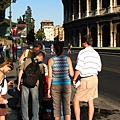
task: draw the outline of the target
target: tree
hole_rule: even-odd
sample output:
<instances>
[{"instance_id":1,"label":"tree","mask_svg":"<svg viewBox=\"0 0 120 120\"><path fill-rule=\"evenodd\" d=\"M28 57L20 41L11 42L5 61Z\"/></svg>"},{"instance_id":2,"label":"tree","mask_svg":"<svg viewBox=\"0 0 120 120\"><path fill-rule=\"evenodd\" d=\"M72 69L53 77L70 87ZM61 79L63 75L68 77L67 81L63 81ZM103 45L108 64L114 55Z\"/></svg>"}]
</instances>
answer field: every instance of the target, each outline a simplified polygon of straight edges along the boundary
<instances>
[{"instance_id":1,"label":"tree","mask_svg":"<svg viewBox=\"0 0 120 120\"><path fill-rule=\"evenodd\" d=\"M45 35L44 30L40 29L37 31L36 37L38 40L42 40L46 38Z\"/></svg>"},{"instance_id":2,"label":"tree","mask_svg":"<svg viewBox=\"0 0 120 120\"><path fill-rule=\"evenodd\" d=\"M25 13L24 18L27 28L27 40L28 44L34 43L35 38L34 33L35 35L34 30L34 21L35 21L32 17L32 11L30 7L28 6L27 5L27 9Z\"/></svg>"}]
</instances>

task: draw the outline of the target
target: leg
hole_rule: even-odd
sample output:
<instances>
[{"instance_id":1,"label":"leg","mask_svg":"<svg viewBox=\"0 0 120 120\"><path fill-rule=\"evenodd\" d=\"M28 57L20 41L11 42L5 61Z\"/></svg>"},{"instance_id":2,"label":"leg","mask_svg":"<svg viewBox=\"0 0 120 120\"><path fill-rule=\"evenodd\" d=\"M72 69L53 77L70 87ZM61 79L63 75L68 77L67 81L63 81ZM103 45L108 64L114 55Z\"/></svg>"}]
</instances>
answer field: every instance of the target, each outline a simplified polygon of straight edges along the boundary
<instances>
[{"instance_id":1,"label":"leg","mask_svg":"<svg viewBox=\"0 0 120 120\"><path fill-rule=\"evenodd\" d=\"M61 86L59 85L55 85L53 86L52 87L52 93L53 105L53 109L54 111L53 110L54 114L55 120L60 120L61 114Z\"/></svg>"},{"instance_id":2,"label":"leg","mask_svg":"<svg viewBox=\"0 0 120 120\"><path fill-rule=\"evenodd\" d=\"M70 106L71 92L71 85L63 85L62 97L62 101L63 109L64 120L71 120L71 110Z\"/></svg>"},{"instance_id":3,"label":"leg","mask_svg":"<svg viewBox=\"0 0 120 120\"><path fill-rule=\"evenodd\" d=\"M29 89L23 85L21 87L22 91L21 89L21 108L22 116L22 120L29 120L28 115L28 101L29 93Z\"/></svg>"},{"instance_id":4,"label":"leg","mask_svg":"<svg viewBox=\"0 0 120 120\"><path fill-rule=\"evenodd\" d=\"M88 111L89 116L89 120L92 120L93 119L94 111L94 103L93 98L90 98L88 101L89 113Z\"/></svg>"},{"instance_id":5,"label":"leg","mask_svg":"<svg viewBox=\"0 0 120 120\"><path fill-rule=\"evenodd\" d=\"M61 120L61 118L59 117L55 117L55 120Z\"/></svg>"},{"instance_id":6,"label":"leg","mask_svg":"<svg viewBox=\"0 0 120 120\"><path fill-rule=\"evenodd\" d=\"M76 120L80 120L80 105L78 100L74 100L72 101L73 103L74 111Z\"/></svg>"},{"instance_id":7,"label":"leg","mask_svg":"<svg viewBox=\"0 0 120 120\"><path fill-rule=\"evenodd\" d=\"M32 120L39 120L38 113L39 115L39 106L38 93L38 87L36 85L34 88L30 88L32 99L32 111L33 115Z\"/></svg>"},{"instance_id":8,"label":"leg","mask_svg":"<svg viewBox=\"0 0 120 120\"><path fill-rule=\"evenodd\" d=\"M71 115L65 115L64 118L64 120L71 120Z\"/></svg>"},{"instance_id":9,"label":"leg","mask_svg":"<svg viewBox=\"0 0 120 120\"><path fill-rule=\"evenodd\" d=\"M0 116L0 120L5 120L5 116Z\"/></svg>"}]
</instances>

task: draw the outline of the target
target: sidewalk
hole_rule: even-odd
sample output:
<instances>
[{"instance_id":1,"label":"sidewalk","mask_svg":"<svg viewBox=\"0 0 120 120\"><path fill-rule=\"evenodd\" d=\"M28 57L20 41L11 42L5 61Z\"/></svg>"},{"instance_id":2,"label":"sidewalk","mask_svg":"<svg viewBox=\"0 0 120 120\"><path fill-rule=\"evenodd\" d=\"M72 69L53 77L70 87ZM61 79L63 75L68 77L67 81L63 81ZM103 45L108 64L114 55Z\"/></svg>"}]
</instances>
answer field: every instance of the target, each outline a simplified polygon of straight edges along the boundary
<instances>
[{"instance_id":1,"label":"sidewalk","mask_svg":"<svg viewBox=\"0 0 120 120\"><path fill-rule=\"evenodd\" d=\"M107 97L100 94L98 99L95 99L95 110L94 119L92 120L119 120L120 118L120 103L118 103L108 98ZM21 117L20 112L20 108L17 108L15 105L15 101L16 101L18 96L17 95L16 90L15 92L12 86L9 86L8 93L8 100L7 111L6 120L22 120ZM87 104L85 103L81 103L81 120L87 120L87 115L88 111ZM7 75L8 80L17 80L17 74L16 69L17 71L18 65L15 63L14 62L15 67L13 71L12 71L8 74ZM71 106L72 110L72 116L71 120L75 120L73 108L73 106ZM15 83L15 87L17 86Z\"/></svg>"}]
</instances>

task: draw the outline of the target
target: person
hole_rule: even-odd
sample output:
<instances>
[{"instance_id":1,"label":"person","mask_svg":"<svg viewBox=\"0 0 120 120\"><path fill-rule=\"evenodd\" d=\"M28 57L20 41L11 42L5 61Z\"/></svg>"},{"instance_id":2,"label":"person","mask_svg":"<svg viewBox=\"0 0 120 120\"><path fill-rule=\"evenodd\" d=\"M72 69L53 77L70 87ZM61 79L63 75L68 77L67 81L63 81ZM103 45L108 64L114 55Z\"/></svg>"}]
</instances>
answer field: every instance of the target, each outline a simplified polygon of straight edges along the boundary
<instances>
[{"instance_id":1,"label":"person","mask_svg":"<svg viewBox=\"0 0 120 120\"><path fill-rule=\"evenodd\" d=\"M42 43L35 43L32 49L25 49L19 59L19 63L22 64L25 60L26 58L30 58L34 57L34 54L38 51L42 49Z\"/></svg>"},{"instance_id":2,"label":"person","mask_svg":"<svg viewBox=\"0 0 120 120\"><path fill-rule=\"evenodd\" d=\"M39 120L38 114L39 112L39 103L38 96L39 82L42 82L39 80L37 80L35 87L31 88L30 88L23 84L25 79L23 76L23 80L21 79L26 67L32 62L31 58L27 58L29 59L25 60L25 62L21 65L20 70L18 74L18 84L17 88L20 92L21 90L21 108L22 116L22 120L29 120L28 113L28 105L29 93L31 93L32 101L32 111L33 117L32 115L32 120ZM35 62L36 60L42 62L45 56L44 52L40 51L39 50L36 54L36 57L34 58ZM39 64L40 68L40 71L43 76L44 73L44 68L43 64Z\"/></svg>"},{"instance_id":3,"label":"person","mask_svg":"<svg viewBox=\"0 0 120 120\"><path fill-rule=\"evenodd\" d=\"M71 55L71 50L72 46L69 42L68 44L68 49L67 53L70 53Z\"/></svg>"},{"instance_id":4,"label":"person","mask_svg":"<svg viewBox=\"0 0 120 120\"><path fill-rule=\"evenodd\" d=\"M55 45L51 44L50 49L50 53L53 54L54 54L54 48L53 50L54 46Z\"/></svg>"},{"instance_id":5,"label":"person","mask_svg":"<svg viewBox=\"0 0 120 120\"><path fill-rule=\"evenodd\" d=\"M73 80L73 84L75 87L76 81L77 79L80 74L80 84L77 88L73 99L74 112L75 114L76 120L80 120L80 106L79 102L82 101L87 102L88 104L89 109L88 112L89 120L91 120L93 119L94 111L94 99L98 97L98 76L97 78L98 72L102 71L101 70L101 60L99 54L94 50L92 46L93 42L93 40L91 36L89 35L85 35L82 39L82 44L84 48L84 49L79 52L77 59L77 63L75 69L75 74Z\"/></svg>"},{"instance_id":6,"label":"person","mask_svg":"<svg viewBox=\"0 0 120 120\"><path fill-rule=\"evenodd\" d=\"M12 48L13 56L13 60L17 60L16 51L17 53L17 47L16 43L13 43Z\"/></svg>"},{"instance_id":7,"label":"person","mask_svg":"<svg viewBox=\"0 0 120 120\"><path fill-rule=\"evenodd\" d=\"M63 51L63 45L59 42L58 42L54 44L54 51L56 55L49 59L48 62L48 98L51 98L51 94L52 94L53 103L53 107L55 120L60 120L61 116L61 102L63 107L63 111L64 119L67 120L71 120L71 111L70 106L71 90L71 81L70 76L73 76L74 74L74 72L71 59L68 56L62 55ZM51 89L51 92L50 91Z\"/></svg>"},{"instance_id":8,"label":"person","mask_svg":"<svg viewBox=\"0 0 120 120\"><path fill-rule=\"evenodd\" d=\"M46 53L45 49L46 49L44 44L41 45L43 46L42 49L44 52L45 53Z\"/></svg>"},{"instance_id":9,"label":"person","mask_svg":"<svg viewBox=\"0 0 120 120\"><path fill-rule=\"evenodd\" d=\"M7 83L6 78L6 77L5 73L9 73L12 69L13 71L14 66L12 62L8 59L6 59L0 66L0 120L5 120L6 110L7 98L6 93L7 95L7 85L12 85L14 81L12 81L12 80Z\"/></svg>"}]
</instances>

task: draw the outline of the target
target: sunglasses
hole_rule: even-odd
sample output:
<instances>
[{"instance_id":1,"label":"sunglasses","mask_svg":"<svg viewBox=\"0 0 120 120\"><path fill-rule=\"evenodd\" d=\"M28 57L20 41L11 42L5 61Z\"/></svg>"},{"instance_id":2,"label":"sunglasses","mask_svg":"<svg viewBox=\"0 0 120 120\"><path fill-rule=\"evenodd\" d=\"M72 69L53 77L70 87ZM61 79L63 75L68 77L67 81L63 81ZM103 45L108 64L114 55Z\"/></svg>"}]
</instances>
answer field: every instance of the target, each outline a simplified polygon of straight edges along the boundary
<instances>
[{"instance_id":1,"label":"sunglasses","mask_svg":"<svg viewBox=\"0 0 120 120\"><path fill-rule=\"evenodd\" d=\"M14 68L12 65L8 65L8 66L12 71Z\"/></svg>"}]
</instances>

